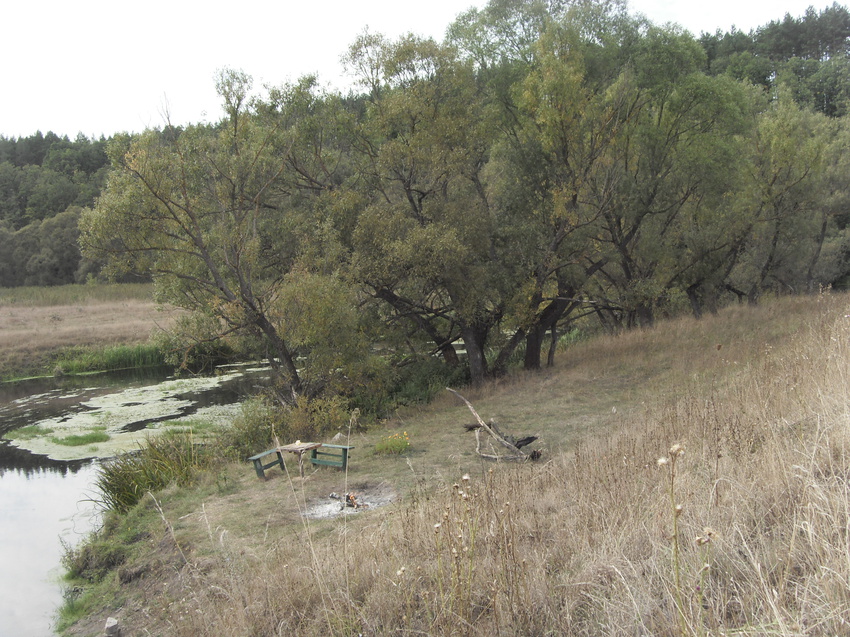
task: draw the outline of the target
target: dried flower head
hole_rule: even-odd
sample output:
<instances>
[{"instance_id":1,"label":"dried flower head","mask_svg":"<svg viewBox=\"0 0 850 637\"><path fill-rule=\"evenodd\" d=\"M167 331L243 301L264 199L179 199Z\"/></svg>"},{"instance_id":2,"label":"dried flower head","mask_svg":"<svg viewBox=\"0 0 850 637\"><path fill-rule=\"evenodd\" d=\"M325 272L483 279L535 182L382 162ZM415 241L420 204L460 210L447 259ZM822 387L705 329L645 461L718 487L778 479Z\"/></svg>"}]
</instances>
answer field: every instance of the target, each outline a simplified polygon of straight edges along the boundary
<instances>
[{"instance_id":1,"label":"dried flower head","mask_svg":"<svg viewBox=\"0 0 850 637\"><path fill-rule=\"evenodd\" d=\"M470 478L469 474L464 474L462 477L462 479L463 481L467 482L471 479Z\"/></svg>"},{"instance_id":2,"label":"dried flower head","mask_svg":"<svg viewBox=\"0 0 850 637\"><path fill-rule=\"evenodd\" d=\"M664 466L668 464L668 458L664 457L661 457L657 459L657 465L660 467Z\"/></svg>"},{"instance_id":3,"label":"dried flower head","mask_svg":"<svg viewBox=\"0 0 850 637\"><path fill-rule=\"evenodd\" d=\"M670 456L674 458L684 453L684 449L683 445L679 444L674 444L669 451Z\"/></svg>"},{"instance_id":4,"label":"dried flower head","mask_svg":"<svg viewBox=\"0 0 850 637\"><path fill-rule=\"evenodd\" d=\"M683 505L678 503L675 507L674 512L676 517L677 517L681 515L683 511Z\"/></svg>"}]
</instances>

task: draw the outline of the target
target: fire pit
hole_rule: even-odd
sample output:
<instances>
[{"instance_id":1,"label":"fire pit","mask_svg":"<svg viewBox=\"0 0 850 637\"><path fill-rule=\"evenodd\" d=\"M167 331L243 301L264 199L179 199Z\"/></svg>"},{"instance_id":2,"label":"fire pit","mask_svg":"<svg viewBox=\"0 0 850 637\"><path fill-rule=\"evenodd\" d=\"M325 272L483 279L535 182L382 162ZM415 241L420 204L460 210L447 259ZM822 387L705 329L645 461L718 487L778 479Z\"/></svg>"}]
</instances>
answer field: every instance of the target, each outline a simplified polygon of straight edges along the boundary
<instances>
[{"instance_id":1,"label":"fire pit","mask_svg":"<svg viewBox=\"0 0 850 637\"><path fill-rule=\"evenodd\" d=\"M395 494L387 484L371 485L365 484L356 486L350 490L342 493L332 492L326 498L322 498L309 505L304 517L315 519L336 517L340 515L352 514L388 504L395 499Z\"/></svg>"}]
</instances>

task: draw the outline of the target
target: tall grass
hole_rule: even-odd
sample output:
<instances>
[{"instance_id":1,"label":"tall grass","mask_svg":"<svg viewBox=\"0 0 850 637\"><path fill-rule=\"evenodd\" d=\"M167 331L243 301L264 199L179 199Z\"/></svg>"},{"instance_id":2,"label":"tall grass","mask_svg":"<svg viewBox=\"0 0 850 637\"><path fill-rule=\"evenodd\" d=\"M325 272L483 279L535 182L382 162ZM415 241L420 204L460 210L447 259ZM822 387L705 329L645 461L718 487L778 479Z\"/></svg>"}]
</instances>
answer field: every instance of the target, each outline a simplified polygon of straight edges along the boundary
<instances>
[{"instance_id":1,"label":"tall grass","mask_svg":"<svg viewBox=\"0 0 850 637\"><path fill-rule=\"evenodd\" d=\"M154 343L139 343L134 345L118 345L98 347L92 346L81 346L65 348L56 353L52 363L54 373L71 374L77 374L98 371L111 371L165 366L166 362L164 352Z\"/></svg>"},{"instance_id":2,"label":"tall grass","mask_svg":"<svg viewBox=\"0 0 850 637\"><path fill-rule=\"evenodd\" d=\"M96 479L95 486L100 496L99 501L106 509L120 513L126 512L136 505L146 493L158 491L173 483L184 485L189 484L199 470L212 465L216 461L209 450L196 444L191 432L167 432L158 436L148 438L137 453L121 455L101 466Z\"/></svg>"},{"instance_id":3,"label":"tall grass","mask_svg":"<svg viewBox=\"0 0 850 637\"><path fill-rule=\"evenodd\" d=\"M94 301L105 302L113 302L131 300L139 300L146 301L153 298L153 284L116 283L114 284L78 284L46 287L42 286L32 286L9 288L0 288L0 305L10 305L23 307L79 305Z\"/></svg>"},{"instance_id":4,"label":"tall grass","mask_svg":"<svg viewBox=\"0 0 850 637\"><path fill-rule=\"evenodd\" d=\"M636 407L616 426L579 440L568 453L548 454L548 462L516 465L469 463L470 473L420 483L403 502L387 511L374 510L340 524L301 525L276 534L269 523L247 541L228 536L225 511L203 508L203 524L214 530L197 554L188 553L179 575L169 582L168 610L153 611L144 628L176 635L372 634L533 635L841 635L850 623L850 325L848 297L808 299L813 308L794 336L777 338L770 325L754 325L754 316L741 309L737 329L759 331L753 356L743 361L740 351L725 353L712 339L696 349L712 323L679 323L583 345L601 383L604 379L602 361L628 355L641 361L633 368L656 374L648 381L660 392L641 391ZM682 359L717 364L669 374L667 355L675 343L688 343ZM305 496L255 483L264 503L276 509ZM551 376L528 388L538 400L554 383ZM645 388L646 377L631 380Z\"/></svg>"}]
</instances>

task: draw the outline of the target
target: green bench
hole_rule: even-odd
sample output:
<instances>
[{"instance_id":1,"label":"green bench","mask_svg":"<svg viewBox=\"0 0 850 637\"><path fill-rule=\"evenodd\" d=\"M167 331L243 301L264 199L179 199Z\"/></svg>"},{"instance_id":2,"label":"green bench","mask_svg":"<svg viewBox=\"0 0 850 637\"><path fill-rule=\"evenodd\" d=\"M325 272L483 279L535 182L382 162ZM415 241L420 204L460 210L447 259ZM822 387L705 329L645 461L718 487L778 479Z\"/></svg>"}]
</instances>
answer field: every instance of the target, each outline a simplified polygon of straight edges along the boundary
<instances>
[{"instance_id":1,"label":"green bench","mask_svg":"<svg viewBox=\"0 0 850 637\"><path fill-rule=\"evenodd\" d=\"M281 466L281 470L285 470L284 460L281 451L277 448L275 448L252 456L248 459L253 462L258 478L265 479L265 470L277 465ZM263 458L273 454L277 457L267 464L263 464Z\"/></svg>"},{"instance_id":2,"label":"green bench","mask_svg":"<svg viewBox=\"0 0 850 637\"><path fill-rule=\"evenodd\" d=\"M323 444L319 447L311 450L310 462L315 465L336 467L342 470L347 470L349 452L354 446L349 446L329 444ZM274 448L249 457L253 464L258 478L265 479L265 470L278 465L285 472L285 466L282 454L281 448ZM264 458L271 455L276 456L269 462L264 464Z\"/></svg>"},{"instance_id":3,"label":"green bench","mask_svg":"<svg viewBox=\"0 0 850 637\"><path fill-rule=\"evenodd\" d=\"M322 444L322 446L312 450L310 460L312 464L317 465L337 467L343 471L347 469L349 450L355 448L352 446L348 446L329 444Z\"/></svg>"}]
</instances>

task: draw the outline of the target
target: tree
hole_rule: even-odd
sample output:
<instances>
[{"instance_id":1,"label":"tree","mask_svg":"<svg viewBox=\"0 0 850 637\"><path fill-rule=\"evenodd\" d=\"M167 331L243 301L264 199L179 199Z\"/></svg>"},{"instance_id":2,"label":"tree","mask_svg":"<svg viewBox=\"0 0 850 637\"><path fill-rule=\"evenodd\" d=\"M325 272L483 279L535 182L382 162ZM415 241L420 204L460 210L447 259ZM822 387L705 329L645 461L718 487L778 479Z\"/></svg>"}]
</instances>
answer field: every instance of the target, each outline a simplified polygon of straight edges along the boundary
<instances>
[{"instance_id":1,"label":"tree","mask_svg":"<svg viewBox=\"0 0 850 637\"><path fill-rule=\"evenodd\" d=\"M292 403L300 394L315 395L325 387L328 375L346 375L346 363L363 358L363 351L331 366L323 358L321 371L311 366L310 344L316 342L317 316L296 312L293 285L299 288L297 270L304 219L292 188L298 177L291 172L293 139L280 103L275 109L250 98L251 78L242 72L227 70L220 73L216 86L223 101L225 117L217 126L196 125L179 130L168 127L162 131L149 130L134 138L122 138L110 148L114 169L105 192L82 221L82 245L87 256L107 256L112 272L136 271L153 273L160 299L213 318L218 327L208 338L219 338L231 334L248 334L260 344L276 374L289 390L280 397ZM332 323L335 333L356 334L356 328L347 331ZM306 338L304 321L312 325L312 336ZM298 356L306 356L306 366L297 362Z\"/></svg>"},{"instance_id":2,"label":"tree","mask_svg":"<svg viewBox=\"0 0 850 637\"><path fill-rule=\"evenodd\" d=\"M706 258L713 253L686 241L685 230L691 219L708 216L720 210L712 207L731 186L738 153L735 137L745 131L748 97L742 86L727 77L710 77L701 72L703 61L701 49L689 34L667 29L651 28L638 46L633 65L637 113L619 132L617 142L610 155L614 172L612 202L605 209L596 242L606 261L595 279L597 296L609 308L620 308L610 313L610 319L631 325L652 323L656 306L677 289L697 282L687 280L695 271L694 258Z\"/></svg>"},{"instance_id":3,"label":"tree","mask_svg":"<svg viewBox=\"0 0 850 637\"><path fill-rule=\"evenodd\" d=\"M800 291L814 283L805 279L813 272L826 235L830 213L828 201L838 193L826 198L830 142L836 135L835 126L825 116L799 107L786 92L760 116L757 128L750 142L744 212L750 220L751 231L730 277L730 286L754 304L766 289L772 288L782 291ZM840 153L835 153L833 161L840 157Z\"/></svg>"},{"instance_id":4,"label":"tree","mask_svg":"<svg viewBox=\"0 0 850 637\"><path fill-rule=\"evenodd\" d=\"M359 176L364 205L358 213L352 256L354 275L377 300L383 301L396 319L408 321L430 339L449 364L458 363L453 343L462 337L473 382L481 382L488 373L485 351L488 337L504 312L505 288L513 283L497 254L494 223L482 174L489 145L481 99L470 62L460 61L452 49L410 35L392 43L368 34L355 42L348 59L349 67L355 68L368 91L366 111L359 129Z\"/></svg>"}]
</instances>

